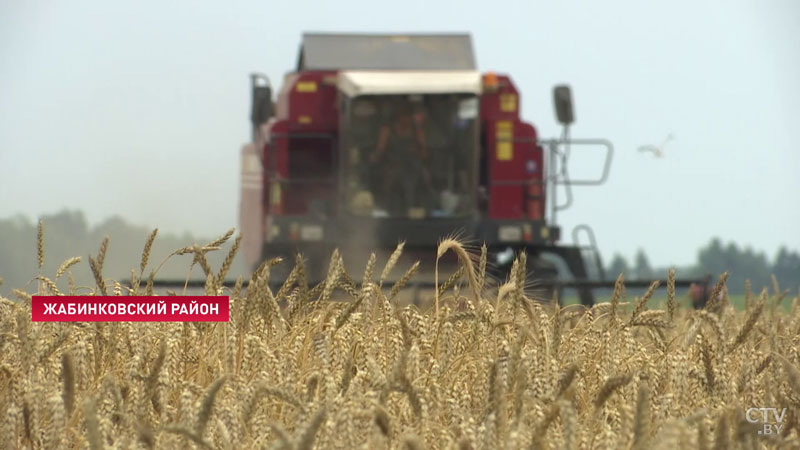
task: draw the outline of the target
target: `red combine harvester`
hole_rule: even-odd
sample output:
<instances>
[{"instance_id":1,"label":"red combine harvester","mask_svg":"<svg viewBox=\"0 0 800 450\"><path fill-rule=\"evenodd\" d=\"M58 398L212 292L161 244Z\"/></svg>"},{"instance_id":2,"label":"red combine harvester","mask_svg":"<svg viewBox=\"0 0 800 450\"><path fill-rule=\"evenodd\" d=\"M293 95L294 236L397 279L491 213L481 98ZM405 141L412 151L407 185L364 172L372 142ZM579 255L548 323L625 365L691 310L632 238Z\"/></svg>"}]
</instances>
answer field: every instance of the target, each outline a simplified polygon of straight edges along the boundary
<instances>
[{"instance_id":1,"label":"red combine harvester","mask_svg":"<svg viewBox=\"0 0 800 450\"><path fill-rule=\"evenodd\" d=\"M533 125L520 118L520 94L510 76L477 72L469 34L417 35L304 34L295 71L286 75L275 99L268 78L252 74L252 142L242 149L240 222L245 256L251 266L276 255L292 261L296 252L305 255L313 278L322 276L331 251L337 247L354 263L362 264L371 250L393 250L399 241L406 241L405 253L424 262L432 260L439 239L454 234L471 242L486 243L493 266L501 273L509 268L516 252L528 252L529 272L541 285L553 287L576 286L583 304L593 304L591 287L608 287L590 229L584 226L592 245L585 247L559 244L563 234L555 222L556 214L572 202L571 186L599 184L607 179L613 148L607 140L572 140L567 133L573 117L570 89L564 85L553 89L557 115L565 130L560 139L542 140ZM605 151L605 161L596 180L569 180L566 167L571 147L584 146ZM590 282L585 256L597 268ZM565 268L572 274L569 282L558 276ZM557 188L567 194L559 203L555 197Z\"/></svg>"}]
</instances>

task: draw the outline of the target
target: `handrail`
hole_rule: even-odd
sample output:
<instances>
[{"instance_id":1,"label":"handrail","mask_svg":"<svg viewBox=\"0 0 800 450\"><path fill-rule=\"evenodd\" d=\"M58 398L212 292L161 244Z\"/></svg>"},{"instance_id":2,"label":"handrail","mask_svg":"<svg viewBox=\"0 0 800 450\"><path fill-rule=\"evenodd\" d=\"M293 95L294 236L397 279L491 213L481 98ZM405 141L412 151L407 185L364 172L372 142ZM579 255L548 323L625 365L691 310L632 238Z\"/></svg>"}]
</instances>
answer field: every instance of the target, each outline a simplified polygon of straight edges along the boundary
<instances>
[{"instance_id":1,"label":"handrail","mask_svg":"<svg viewBox=\"0 0 800 450\"><path fill-rule=\"evenodd\" d=\"M573 145L599 145L605 147L606 153L604 161L602 174L599 178L587 180L574 180L569 178L561 179L557 178L553 181L558 184L567 185L600 185L607 181L610 171L610 167L614 149L613 144L606 139L570 139L566 140L541 140L542 145L548 145L552 151L556 151L555 149L560 145L567 145L571 147Z\"/></svg>"},{"instance_id":2,"label":"handrail","mask_svg":"<svg viewBox=\"0 0 800 450\"><path fill-rule=\"evenodd\" d=\"M600 185L607 181L610 171L610 167L614 149L612 143L605 139L570 139L568 130L565 126L561 139L554 139L540 140L540 145L549 147L548 158L546 164L547 175L546 179L550 187L546 189L551 207L550 218L555 224L557 212L567 209L573 204L572 186ZM569 176L567 169L572 145L598 145L605 147L606 153L602 173L598 179L582 180L572 180ZM558 205L556 186L565 186L566 202ZM559 146L565 146L567 151L559 152Z\"/></svg>"}]
</instances>

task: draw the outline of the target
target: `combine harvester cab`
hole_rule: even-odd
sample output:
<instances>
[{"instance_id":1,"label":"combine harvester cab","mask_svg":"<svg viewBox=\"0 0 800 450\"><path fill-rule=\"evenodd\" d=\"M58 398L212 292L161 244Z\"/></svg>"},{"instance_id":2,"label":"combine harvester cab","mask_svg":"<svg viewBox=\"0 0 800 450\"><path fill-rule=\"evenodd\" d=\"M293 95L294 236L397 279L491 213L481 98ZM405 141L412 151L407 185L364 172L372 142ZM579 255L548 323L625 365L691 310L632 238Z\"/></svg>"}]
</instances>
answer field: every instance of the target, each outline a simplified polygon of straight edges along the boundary
<instances>
[{"instance_id":1,"label":"combine harvester cab","mask_svg":"<svg viewBox=\"0 0 800 450\"><path fill-rule=\"evenodd\" d=\"M323 278L331 251L340 247L349 273L356 274L373 250L389 254L400 241L406 242L404 255L423 262L421 282L431 281L435 250L441 237L455 235L470 243L486 243L497 275L504 278L516 253L524 250L528 255L528 273L549 291L569 284L558 278L557 265L567 268L584 304L593 304L591 289L584 259L585 247L558 244L562 232L555 222L556 213L571 203L570 185L603 183L608 174L612 148L606 140L569 140L568 127L573 118L569 87L555 89L556 111L565 131L560 140L540 140L535 127L519 118L520 94L509 76L477 72L470 35L384 35L304 34L296 70L286 75L274 101L268 79L253 75L252 142L242 149L240 222L245 256L252 267L276 255L289 260L281 266L291 267L297 252L305 256L310 279ZM607 151L601 177L595 180L568 180L565 166L571 145L598 145ZM556 200L556 186L566 186L566 203ZM552 255L563 263L555 264L545 254Z\"/></svg>"}]
</instances>

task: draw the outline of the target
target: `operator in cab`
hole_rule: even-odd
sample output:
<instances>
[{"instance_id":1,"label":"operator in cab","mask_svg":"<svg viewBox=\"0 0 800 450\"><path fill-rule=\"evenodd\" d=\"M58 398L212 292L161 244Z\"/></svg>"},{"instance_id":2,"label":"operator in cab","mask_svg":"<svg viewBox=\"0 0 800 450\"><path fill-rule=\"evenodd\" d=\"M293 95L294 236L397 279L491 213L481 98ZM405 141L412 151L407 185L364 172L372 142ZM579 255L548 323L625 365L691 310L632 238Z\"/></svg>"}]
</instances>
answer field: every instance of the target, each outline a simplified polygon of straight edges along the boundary
<instances>
[{"instance_id":1,"label":"operator in cab","mask_svg":"<svg viewBox=\"0 0 800 450\"><path fill-rule=\"evenodd\" d=\"M370 162L374 165L382 163L382 180L380 187L379 202L394 216L407 216L411 209L427 209L426 199L430 197L427 193L432 189L430 176L425 166L428 160L428 152L424 134L415 117L412 106L406 102L396 105L391 122L382 126L379 133L376 149L370 156Z\"/></svg>"}]
</instances>

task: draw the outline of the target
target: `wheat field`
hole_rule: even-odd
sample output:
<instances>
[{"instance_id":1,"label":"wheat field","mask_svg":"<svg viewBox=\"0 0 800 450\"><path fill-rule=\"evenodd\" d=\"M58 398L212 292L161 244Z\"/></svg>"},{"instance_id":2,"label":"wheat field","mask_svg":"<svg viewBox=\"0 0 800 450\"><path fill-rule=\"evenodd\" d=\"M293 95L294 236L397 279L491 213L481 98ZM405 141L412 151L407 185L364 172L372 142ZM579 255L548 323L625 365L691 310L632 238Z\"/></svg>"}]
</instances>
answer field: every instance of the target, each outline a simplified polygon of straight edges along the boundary
<instances>
[{"instance_id":1,"label":"wheat field","mask_svg":"<svg viewBox=\"0 0 800 450\"><path fill-rule=\"evenodd\" d=\"M647 308L656 285L640 298L627 298L621 276L611 301L587 309L576 305L560 308L526 295L525 255L519 257L508 280L486 279L486 249L471 252L455 239L444 239L432 259L454 251L462 267L439 285L432 306L424 311L396 304L397 292L412 279L417 267L395 268L403 245L386 261L366 260L363 274L346 274L338 251L332 255L327 280L313 287L307 284L303 261L299 257L284 286L274 292L269 287L270 268L282 261L266 261L253 275L245 289L241 278L232 290L220 286L241 242L231 231L212 243L178 249L172 255L193 255L191 264L204 270L207 294L231 295L231 323L31 323L30 295L15 290L16 299L0 298L0 445L12 449L142 448L405 449L800 448L800 381L798 343L800 297L781 290L776 281L770 289L747 295L745 311L733 308L725 295L725 275L716 283L714 300L699 312L687 308L674 291L675 272L668 273L667 302L663 311ZM65 261L55 274L38 274L38 291L42 294L152 295L157 267L147 269L156 231L146 240L141 262L125 285L102 276L107 239L88 261L97 285L85 288L70 282L70 270L82 262L78 257ZM745 411L753 407L787 408L780 434L760 435L761 424L747 421ZM204 254L224 248L229 248L226 260L218 270L209 266ZM40 268L45 256L41 225L37 249ZM408 270L397 282L386 281L393 269Z\"/></svg>"}]
</instances>

